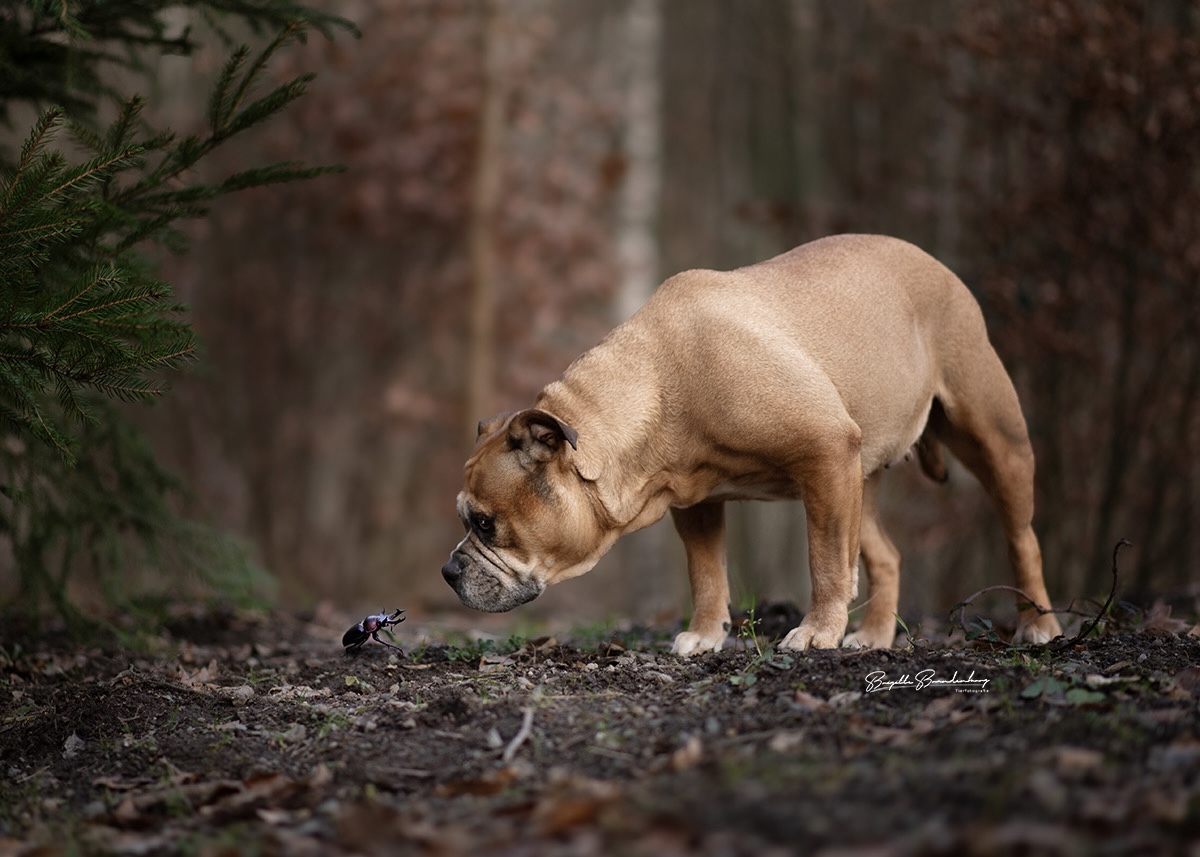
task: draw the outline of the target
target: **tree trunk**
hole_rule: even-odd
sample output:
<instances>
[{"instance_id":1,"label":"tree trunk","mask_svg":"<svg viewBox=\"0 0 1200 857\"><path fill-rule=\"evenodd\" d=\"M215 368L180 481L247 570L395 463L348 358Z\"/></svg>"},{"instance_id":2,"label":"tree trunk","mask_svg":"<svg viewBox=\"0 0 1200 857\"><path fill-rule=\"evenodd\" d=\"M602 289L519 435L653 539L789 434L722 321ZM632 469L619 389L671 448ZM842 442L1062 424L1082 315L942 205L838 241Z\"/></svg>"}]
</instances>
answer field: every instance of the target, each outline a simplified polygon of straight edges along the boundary
<instances>
[{"instance_id":1,"label":"tree trunk","mask_svg":"<svg viewBox=\"0 0 1200 857\"><path fill-rule=\"evenodd\" d=\"M628 76L624 141L624 150L627 168L618 203L617 250L622 275L616 303L618 322L628 318L650 297L659 281L659 260L657 226L662 167L660 111L661 89L660 56L662 18L660 0L631 0L627 14L626 64Z\"/></svg>"},{"instance_id":2,"label":"tree trunk","mask_svg":"<svg viewBox=\"0 0 1200 857\"><path fill-rule=\"evenodd\" d=\"M497 272L496 224L502 172L505 116L508 95L503 6L498 0L489 0L486 5L483 25L484 85L469 230L469 242L471 266L469 356L466 396L466 421L469 441L474 442L476 421L491 415L494 385Z\"/></svg>"},{"instance_id":3,"label":"tree trunk","mask_svg":"<svg viewBox=\"0 0 1200 857\"><path fill-rule=\"evenodd\" d=\"M631 0L626 13L624 70L626 75L626 89L623 146L626 171L617 202L617 254L621 277L614 307L617 322L624 321L651 297L660 279L658 220L662 174L661 141L661 76L662 12L660 0ZM648 613L669 607L661 601L673 587L664 587L661 571L667 556L670 525L664 521L622 541L620 552L621 571L634 600Z\"/></svg>"}]
</instances>

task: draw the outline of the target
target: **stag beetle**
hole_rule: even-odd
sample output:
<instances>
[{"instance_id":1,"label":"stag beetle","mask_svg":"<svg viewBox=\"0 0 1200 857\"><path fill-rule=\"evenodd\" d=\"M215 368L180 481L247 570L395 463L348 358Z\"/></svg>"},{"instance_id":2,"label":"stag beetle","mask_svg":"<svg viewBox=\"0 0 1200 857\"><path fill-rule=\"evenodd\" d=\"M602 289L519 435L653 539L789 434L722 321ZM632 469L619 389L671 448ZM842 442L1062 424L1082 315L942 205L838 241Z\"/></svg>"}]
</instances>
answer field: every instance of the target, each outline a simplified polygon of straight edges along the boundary
<instances>
[{"instance_id":1,"label":"stag beetle","mask_svg":"<svg viewBox=\"0 0 1200 857\"><path fill-rule=\"evenodd\" d=\"M406 617L402 615L405 611L397 608L391 615L385 612L368 616L345 633L341 642L348 652L354 652L358 650L371 638L383 645L398 651L402 651L399 647L383 640L378 635L380 631L404 621Z\"/></svg>"}]
</instances>

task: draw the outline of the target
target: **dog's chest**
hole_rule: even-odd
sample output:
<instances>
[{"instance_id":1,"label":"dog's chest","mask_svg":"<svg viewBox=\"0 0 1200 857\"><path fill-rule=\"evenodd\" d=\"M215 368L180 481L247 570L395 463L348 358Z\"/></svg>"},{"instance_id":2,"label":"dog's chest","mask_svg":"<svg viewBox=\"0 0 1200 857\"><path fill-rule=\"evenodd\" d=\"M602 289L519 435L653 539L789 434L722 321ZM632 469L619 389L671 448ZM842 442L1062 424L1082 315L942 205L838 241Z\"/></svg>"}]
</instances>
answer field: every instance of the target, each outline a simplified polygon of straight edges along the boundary
<instances>
[{"instance_id":1,"label":"dog's chest","mask_svg":"<svg viewBox=\"0 0 1200 857\"><path fill-rule=\"evenodd\" d=\"M727 478L715 486L709 494L707 499L714 500L792 500L801 498L800 487L792 480L780 473L756 472Z\"/></svg>"}]
</instances>

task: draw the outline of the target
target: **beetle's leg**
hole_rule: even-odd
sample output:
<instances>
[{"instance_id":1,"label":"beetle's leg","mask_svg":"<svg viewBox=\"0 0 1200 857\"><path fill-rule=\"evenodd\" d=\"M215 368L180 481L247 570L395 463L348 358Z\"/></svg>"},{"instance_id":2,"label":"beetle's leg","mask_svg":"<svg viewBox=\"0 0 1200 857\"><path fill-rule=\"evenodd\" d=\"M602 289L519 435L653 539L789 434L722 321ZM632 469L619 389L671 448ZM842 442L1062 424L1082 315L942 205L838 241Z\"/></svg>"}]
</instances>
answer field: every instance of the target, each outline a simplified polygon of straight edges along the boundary
<instances>
[{"instance_id":1,"label":"beetle's leg","mask_svg":"<svg viewBox=\"0 0 1200 857\"><path fill-rule=\"evenodd\" d=\"M383 640L378 636L378 631L372 633L372 636L376 641L385 646L402 652L401 648L393 644Z\"/></svg>"}]
</instances>

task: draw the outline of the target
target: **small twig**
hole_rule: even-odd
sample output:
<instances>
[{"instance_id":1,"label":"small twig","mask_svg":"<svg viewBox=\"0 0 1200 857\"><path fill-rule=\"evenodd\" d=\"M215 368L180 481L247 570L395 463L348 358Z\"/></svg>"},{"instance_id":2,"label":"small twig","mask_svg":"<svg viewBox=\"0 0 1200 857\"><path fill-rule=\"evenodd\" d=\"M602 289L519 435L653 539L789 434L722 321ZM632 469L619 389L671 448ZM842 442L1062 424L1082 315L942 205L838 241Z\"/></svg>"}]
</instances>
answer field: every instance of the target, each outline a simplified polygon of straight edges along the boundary
<instances>
[{"instance_id":1,"label":"small twig","mask_svg":"<svg viewBox=\"0 0 1200 857\"><path fill-rule=\"evenodd\" d=\"M849 613L852 615L862 610L870 604L878 593L874 591L866 599L859 604L849 609Z\"/></svg>"},{"instance_id":2,"label":"small twig","mask_svg":"<svg viewBox=\"0 0 1200 857\"><path fill-rule=\"evenodd\" d=\"M1023 597L1027 603L1041 615L1062 612L1070 612L1050 607L1042 607L1022 589L1009 585L998 584L985 587L970 595L951 610L959 610L958 622L965 635L969 633L965 620L965 610L977 597L992 591L1011 591Z\"/></svg>"},{"instance_id":3,"label":"small twig","mask_svg":"<svg viewBox=\"0 0 1200 857\"><path fill-rule=\"evenodd\" d=\"M506 763L510 762L519 748L529 736L531 732L534 711L532 707L527 707L523 709L523 720L520 728L514 737L506 747L502 755L502 760Z\"/></svg>"},{"instance_id":4,"label":"small twig","mask_svg":"<svg viewBox=\"0 0 1200 857\"><path fill-rule=\"evenodd\" d=\"M955 606L952 610L958 610L958 623L965 635L969 633L965 620L965 610L977 597L992 591L1011 591L1023 597L1027 603L1041 615L1056 613L1086 615L1074 608L1074 599L1068 608L1042 607L1022 589L1009 585L1000 584L986 587L974 593ZM1060 649L1072 646L1086 638L1108 612L1114 600L1118 581L1118 570L1117 559L1120 549L1124 546L1132 546L1131 542L1122 537L1114 546L1112 564L1112 573L1113 581L1108 598L1098 613L1092 618L1090 623L1073 638L1056 643L1056 648Z\"/></svg>"},{"instance_id":5,"label":"small twig","mask_svg":"<svg viewBox=\"0 0 1200 857\"><path fill-rule=\"evenodd\" d=\"M1108 598L1101 609L1092 619L1090 624L1083 628L1076 636L1062 644L1060 648L1066 648L1074 645L1082 641L1093 631L1100 621L1108 612L1114 600L1118 584L1118 556L1120 549L1124 546L1132 546L1131 542L1123 537L1115 544L1112 555L1112 584Z\"/></svg>"}]
</instances>

